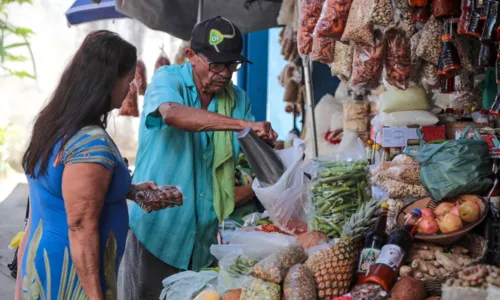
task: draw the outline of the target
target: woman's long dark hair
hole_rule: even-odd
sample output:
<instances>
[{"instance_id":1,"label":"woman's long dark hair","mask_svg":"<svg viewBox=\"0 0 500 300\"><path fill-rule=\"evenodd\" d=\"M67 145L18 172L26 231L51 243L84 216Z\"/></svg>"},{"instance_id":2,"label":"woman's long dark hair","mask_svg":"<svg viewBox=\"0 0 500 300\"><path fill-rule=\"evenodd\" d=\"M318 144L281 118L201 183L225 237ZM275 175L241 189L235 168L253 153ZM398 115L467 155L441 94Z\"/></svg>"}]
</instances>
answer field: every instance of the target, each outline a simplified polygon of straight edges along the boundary
<instances>
[{"instance_id":1,"label":"woman's long dark hair","mask_svg":"<svg viewBox=\"0 0 500 300\"><path fill-rule=\"evenodd\" d=\"M108 114L111 109L111 92L118 79L123 77L135 67L137 59L136 48L115 33L108 31L103 30L90 33L86 38L65 70L49 102L37 116L29 145L23 157L23 164L26 174L34 178L46 174L47 166L52 150L58 141L62 140L61 149L75 132L86 126L95 125L106 128Z\"/></svg>"}]
</instances>

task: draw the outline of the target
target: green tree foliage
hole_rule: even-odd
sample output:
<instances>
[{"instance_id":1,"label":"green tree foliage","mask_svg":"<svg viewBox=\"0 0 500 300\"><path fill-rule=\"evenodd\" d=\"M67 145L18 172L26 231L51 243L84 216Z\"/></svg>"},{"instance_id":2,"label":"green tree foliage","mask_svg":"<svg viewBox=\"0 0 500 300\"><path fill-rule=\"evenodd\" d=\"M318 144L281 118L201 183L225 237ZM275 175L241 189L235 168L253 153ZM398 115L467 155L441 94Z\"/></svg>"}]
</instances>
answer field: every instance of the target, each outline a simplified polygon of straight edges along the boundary
<instances>
[{"instance_id":1,"label":"green tree foliage","mask_svg":"<svg viewBox=\"0 0 500 300\"><path fill-rule=\"evenodd\" d=\"M22 78L26 77L36 79L37 75L35 62L30 42L30 37L35 33L30 29L17 26L9 22L8 15L7 6L14 4L22 5L27 4L32 5L32 0L0 0L0 68L4 69L8 74ZM6 66L5 62L24 62L27 61L32 61L32 70L30 71L12 69ZM24 48L28 55L28 56L16 54L13 54L13 52L19 53L19 48Z\"/></svg>"}]
</instances>

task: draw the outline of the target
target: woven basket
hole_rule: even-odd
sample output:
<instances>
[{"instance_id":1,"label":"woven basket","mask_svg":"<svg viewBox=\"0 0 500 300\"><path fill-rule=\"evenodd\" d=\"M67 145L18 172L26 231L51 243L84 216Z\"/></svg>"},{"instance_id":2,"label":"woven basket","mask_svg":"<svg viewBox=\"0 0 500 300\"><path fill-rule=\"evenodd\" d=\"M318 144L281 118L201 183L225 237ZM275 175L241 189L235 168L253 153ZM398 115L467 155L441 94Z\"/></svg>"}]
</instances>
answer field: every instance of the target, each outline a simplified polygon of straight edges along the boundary
<instances>
[{"instance_id":1,"label":"woven basket","mask_svg":"<svg viewBox=\"0 0 500 300\"><path fill-rule=\"evenodd\" d=\"M469 250L470 255L472 259L472 265L479 263L485 256L487 249L487 241L484 237L471 233L469 233L459 240L456 244L460 245ZM430 296L440 296L442 292L442 284L449 278L455 275L458 272L450 272L450 273L438 279L430 280L423 280L424 285L427 291Z\"/></svg>"},{"instance_id":2,"label":"woven basket","mask_svg":"<svg viewBox=\"0 0 500 300\"><path fill-rule=\"evenodd\" d=\"M489 206L487 201L483 198L478 196L472 196L482 200L483 204L480 218L474 222L465 225L462 229L450 233L442 234L444 233L434 234L415 234L414 238L420 240L441 245L448 245L455 242L468 233L485 219L488 213ZM416 200L407 204L398 212L397 222L398 226L404 223L404 216L415 208L429 208L434 210L439 204L431 200L428 196L427 198ZM446 202L462 204L468 200L469 195L464 195L446 201Z\"/></svg>"}]
</instances>

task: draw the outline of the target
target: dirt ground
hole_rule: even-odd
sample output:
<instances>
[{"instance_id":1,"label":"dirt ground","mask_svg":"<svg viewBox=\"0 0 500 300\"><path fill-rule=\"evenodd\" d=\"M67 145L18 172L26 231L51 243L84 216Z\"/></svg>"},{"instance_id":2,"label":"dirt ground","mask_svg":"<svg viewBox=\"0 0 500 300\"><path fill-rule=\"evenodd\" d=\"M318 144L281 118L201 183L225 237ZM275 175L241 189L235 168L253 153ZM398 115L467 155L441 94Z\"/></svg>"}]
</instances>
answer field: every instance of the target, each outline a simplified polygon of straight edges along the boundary
<instances>
[{"instance_id":1,"label":"dirt ground","mask_svg":"<svg viewBox=\"0 0 500 300\"><path fill-rule=\"evenodd\" d=\"M0 300L9 300L14 299L15 281L10 275L10 271L7 266L12 260L14 256L14 251L7 248L13 236L23 229L26 206L28 194L28 187L26 183L17 183L7 182L0 183ZM6 197L2 197L4 193Z\"/></svg>"}]
</instances>

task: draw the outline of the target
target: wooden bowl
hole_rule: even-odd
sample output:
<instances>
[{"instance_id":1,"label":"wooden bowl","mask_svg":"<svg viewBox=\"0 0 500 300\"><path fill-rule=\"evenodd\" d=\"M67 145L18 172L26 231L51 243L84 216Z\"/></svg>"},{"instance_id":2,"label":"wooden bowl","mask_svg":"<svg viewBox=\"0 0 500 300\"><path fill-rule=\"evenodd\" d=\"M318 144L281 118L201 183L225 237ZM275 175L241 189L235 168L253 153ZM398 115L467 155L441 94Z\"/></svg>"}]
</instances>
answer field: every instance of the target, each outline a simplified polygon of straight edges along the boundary
<instances>
[{"instance_id":1,"label":"wooden bowl","mask_svg":"<svg viewBox=\"0 0 500 300\"><path fill-rule=\"evenodd\" d=\"M487 217L489 206L487 200L479 196L471 195L463 195L452 199L448 199L442 202L456 203L461 204L472 198L480 199L482 201L480 218L474 222L470 223L465 223L462 229L450 233L424 234L416 233L414 237L416 239L441 245L448 245L454 243L469 232L483 221ZM407 204L398 211L397 224L401 226L404 222L404 216L415 208L429 208L433 210L440 204L435 202L431 198L427 197L422 199L416 200Z\"/></svg>"}]
</instances>

